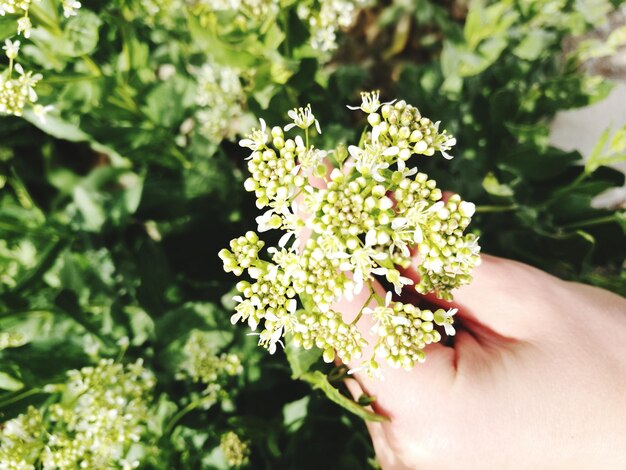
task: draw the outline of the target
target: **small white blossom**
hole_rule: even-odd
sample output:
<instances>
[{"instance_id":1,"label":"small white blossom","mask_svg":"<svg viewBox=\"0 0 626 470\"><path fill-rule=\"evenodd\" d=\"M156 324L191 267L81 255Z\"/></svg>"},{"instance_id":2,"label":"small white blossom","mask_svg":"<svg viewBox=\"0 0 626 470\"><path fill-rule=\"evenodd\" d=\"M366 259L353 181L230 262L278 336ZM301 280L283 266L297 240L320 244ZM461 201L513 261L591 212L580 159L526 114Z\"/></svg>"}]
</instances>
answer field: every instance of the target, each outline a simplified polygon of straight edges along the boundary
<instances>
[{"instance_id":1,"label":"small white blossom","mask_svg":"<svg viewBox=\"0 0 626 470\"><path fill-rule=\"evenodd\" d=\"M266 144L268 142L269 136L266 131L267 127L265 122L261 117L260 122L260 129L253 129L251 133L248 137L239 141L240 146L249 148L249 149L254 151L262 149Z\"/></svg>"},{"instance_id":2,"label":"small white blossom","mask_svg":"<svg viewBox=\"0 0 626 470\"><path fill-rule=\"evenodd\" d=\"M321 135L321 130L320 125L318 121L312 113L310 104L303 108L296 108L289 111L288 115L294 122L287 125L283 130L288 131L295 127L298 127L305 130L314 125L317 132Z\"/></svg>"},{"instance_id":3,"label":"small white blossom","mask_svg":"<svg viewBox=\"0 0 626 470\"><path fill-rule=\"evenodd\" d=\"M76 10L80 9L82 5L79 1L75 0L62 0L63 13L66 18L68 18L76 15L77 11Z\"/></svg>"},{"instance_id":4,"label":"small white blossom","mask_svg":"<svg viewBox=\"0 0 626 470\"><path fill-rule=\"evenodd\" d=\"M11 60L16 59L19 53L20 43L20 40L12 41L10 39L6 39L5 41L5 45L3 46L3 50L5 50L6 56Z\"/></svg>"},{"instance_id":5,"label":"small white blossom","mask_svg":"<svg viewBox=\"0 0 626 470\"><path fill-rule=\"evenodd\" d=\"M347 106L348 109L353 110L357 110L359 109L368 114L376 113L382 105L387 105L392 104L397 100L389 101L391 102L381 103L379 100L380 92L377 90L372 92L362 92L361 94L362 102L360 106Z\"/></svg>"}]
</instances>

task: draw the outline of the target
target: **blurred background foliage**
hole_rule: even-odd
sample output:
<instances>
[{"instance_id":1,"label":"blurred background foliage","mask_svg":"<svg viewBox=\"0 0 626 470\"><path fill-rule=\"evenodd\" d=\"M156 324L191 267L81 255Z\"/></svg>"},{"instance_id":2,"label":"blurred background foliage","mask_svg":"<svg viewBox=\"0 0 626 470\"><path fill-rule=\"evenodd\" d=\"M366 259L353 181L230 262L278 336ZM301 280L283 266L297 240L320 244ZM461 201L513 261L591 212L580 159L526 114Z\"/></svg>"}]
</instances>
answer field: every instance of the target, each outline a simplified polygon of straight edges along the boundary
<instances>
[{"instance_id":1,"label":"blurred background foliage","mask_svg":"<svg viewBox=\"0 0 626 470\"><path fill-rule=\"evenodd\" d=\"M318 148L356 140L363 126L344 106L357 102L361 90L380 89L384 97L406 99L457 137L456 159L444 166L426 158L417 165L445 188L459 193L479 206L473 224L485 252L521 260L566 278L599 285L626 296L626 211L623 203L601 208L591 202L607 189L624 185L624 174L605 165L626 160L626 130L604 135L586 164L578 153L561 151L548 144L549 123L557 111L591 104L607 96L611 83L586 71L587 61L614 54L626 41L626 29L618 27L605 42L585 38L565 52L563 42L597 29L622 2L617 0L398 0L382 2L307 0L217 2L198 0L84 2L74 15L62 16L66 1L35 0L27 7L32 29L29 39L16 33L21 12L0 15L0 40L21 40L18 62L27 70L42 74L36 102L27 103L20 116L0 114L0 424L0 456L18 468L42 467L46 445L62 454L64 447L36 434L20 451L8 433L33 405L41 414L42 426L52 434L74 438L77 431L58 418L55 405L67 403L73 372L111 359L130 368L140 358L142 371L156 380L142 394L147 409L138 419L139 438L126 440L108 459L93 460L97 468L230 468L240 466L256 468L363 468L376 465L363 421L296 379L282 351L270 358L243 329L230 326L234 279L223 273L217 253L233 237L254 227L255 203L243 189L245 154L236 143L262 117L271 125L284 122L287 110L310 103L324 130ZM9 60L1 59L0 75L7 79ZM334 385L343 391L339 373L330 370Z\"/></svg>"}]
</instances>

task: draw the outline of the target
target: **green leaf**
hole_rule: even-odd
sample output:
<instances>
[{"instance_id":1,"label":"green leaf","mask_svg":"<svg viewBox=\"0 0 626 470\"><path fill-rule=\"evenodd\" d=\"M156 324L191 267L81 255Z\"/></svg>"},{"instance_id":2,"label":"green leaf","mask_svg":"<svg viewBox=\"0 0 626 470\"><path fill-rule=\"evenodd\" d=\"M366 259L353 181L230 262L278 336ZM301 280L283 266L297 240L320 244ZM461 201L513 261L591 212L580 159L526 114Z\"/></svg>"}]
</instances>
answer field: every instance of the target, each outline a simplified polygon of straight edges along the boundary
<instances>
[{"instance_id":1,"label":"green leaf","mask_svg":"<svg viewBox=\"0 0 626 470\"><path fill-rule=\"evenodd\" d=\"M229 44L223 41L216 30L214 25L203 25L198 17L190 14L188 17L188 22L189 30L195 43L201 46L206 52L210 51L211 56L218 62L227 64L244 69L251 67L258 62L258 58L254 53L254 49L259 49L260 43L252 44Z\"/></svg>"},{"instance_id":2,"label":"green leaf","mask_svg":"<svg viewBox=\"0 0 626 470\"><path fill-rule=\"evenodd\" d=\"M106 213L104 207L96 199L96 195L89 191L84 186L78 186L74 188L73 195L74 202L82 218L80 225L85 231L99 231L107 219Z\"/></svg>"},{"instance_id":3,"label":"green leaf","mask_svg":"<svg viewBox=\"0 0 626 470\"><path fill-rule=\"evenodd\" d=\"M534 30L531 30L522 40L513 51L513 54L522 59L530 61L537 60L541 55L550 53L551 49L549 46L555 41L557 37L554 33L541 29Z\"/></svg>"},{"instance_id":4,"label":"green leaf","mask_svg":"<svg viewBox=\"0 0 626 470\"><path fill-rule=\"evenodd\" d=\"M17 22L15 17L11 15L4 16L0 16L0 41L4 42L4 40L16 34L17 30Z\"/></svg>"},{"instance_id":5,"label":"green leaf","mask_svg":"<svg viewBox=\"0 0 626 470\"><path fill-rule=\"evenodd\" d=\"M53 114L47 115L45 120L43 121L36 116L31 109L25 109L23 116L24 118L46 133L56 138L76 142L90 141L89 135L84 132L76 125L63 120L59 117Z\"/></svg>"},{"instance_id":6,"label":"green leaf","mask_svg":"<svg viewBox=\"0 0 626 470\"><path fill-rule=\"evenodd\" d=\"M482 185L485 190L489 194L500 197L509 197L514 195L513 189L509 186L505 184L501 184L496 177L491 171L485 177L483 180Z\"/></svg>"},{"instance_id":7,"label":"green leaf","mask_svg":"<svg viewBox=\"0 0 626 470\"><path fill-rule=\"evenodd\" d=\"M351 399L343 395L334 387L328 382L326 375L319 371L315 371L306 373L300 378L313 386L313 388L321 390L329 399L345 409L367 421L380 422L389 421L388 417L380 415L366 409Z\"/></svg>"},{"instance_id":8,"label":"green leaf","mask_svg":"<svg viewBox=\"0 0 626 470\"><path fill-rule=\"evenodd\" d=\"M300 347L296 347L290 337L287 337L287 344L285 348L285 352L292 371L292 377L295 379L301 378L306 373L310 371L313 365L319 363L322 356L322 351L316 347L306 350Z\"/></svg>"},{"instance_id":9,"label":"green leaf","mask_svg":"<svg viewBox=\"0 0 626 470\"><path fill-rule=\"evenodd\" d=\"M485 8L484 1L474 1L471 6L466 19L464 31L464 36L469 50L476 50L481 42L500 36L506 37L510 35L510 28L518 18L519 14L513 9L509 2L498 2Z\"/></svg>"},{"instance_id":10,"label":"green leaf","mask_svg":"<svg viewBox=\"0 0 626 470\"><path fill-rule=\"evenodd\" d=\"M525 146L517 148L501 158L499 166L504 169L508 169L523 178L535 181L544 181L556 177L571 168L574 164L580 160L580 155L576 153L567 153L554 150L549 153L539 153L534 146Z\"/></svg>"},{"instance_id":11,"label":"green leaf","mask_svg":"<svg viewBox=\"0 0 626 470\"><path fill-rule=\"evenodd\" d=\"M224 346L232 339L233 331L216 329L216 317L224 313L215 305L211 303L190 302L168 312L156 320L155 325L155 331L157 342L161 345L165 346L176 340L184 337L190 333L193 329L206 330L212 328L215 335L213 346L218 349Z\"/></svg>"},{"instance_id":12,"label":"green leaf","mask_svg":"<svg viewBox=\"0 0 626 470\"><path fill-rule=\"evenodd\" d=\"M7 372L0 371L0 389L14 392L24 388L24 383L12 376L6 373Z\"/></svg>"},{"instance_id":13,"label":"green leaf","mask_svg":"<svg viewBox=\"0 0 626 470\"><path fill-rule=\"evenodd\" d=\"M102 24L102 20L94 13L85 9L80 9L75 16L68 19L64 30L65 36L65 41L60 41L57 43L58 51L70 57L79 57L90 53L97 47L99 36L99 29Z\"/></svg>"},{"instance_id":14,"label":"green leaf","mask_svg":"<svg viewBox=\"0 0 626 470\"><path fill-rule=\"evenodd\" d=\"M585 169L586 173L593 173L601 166L609 165L613 164L626 162L626 126L616 131L609 142L610 133L610 129L605 129L585 163Z\"/></svg>"},{"instance_id":15,"label":"green leaf","mask_svg":"<svg viewBox=\"0 0 626 470\"><path fill-rule=\"evenodd\" d=\"M310 400L310 396L306 396L293 402L288 403L284 406L282 411L283 415L283 426L291 432L297 431L301 426L308 413L308 408Z\"/></svg>"}]
</instances>

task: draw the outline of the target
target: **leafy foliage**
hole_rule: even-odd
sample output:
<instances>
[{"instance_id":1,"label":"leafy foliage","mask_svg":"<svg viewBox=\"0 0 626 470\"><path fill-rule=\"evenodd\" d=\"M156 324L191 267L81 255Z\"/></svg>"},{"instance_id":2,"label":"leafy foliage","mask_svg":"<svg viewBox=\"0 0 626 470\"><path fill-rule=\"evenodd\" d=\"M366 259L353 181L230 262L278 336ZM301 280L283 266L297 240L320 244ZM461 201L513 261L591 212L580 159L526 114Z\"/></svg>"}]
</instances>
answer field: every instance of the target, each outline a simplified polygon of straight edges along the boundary
<instances>
[{"instance_id":1,"label":"leafy foliage","mask_svg":"<svg viewBox=\"0 0 626 470\"><path fill-rule=\"evenodd\" d=\"M221 269L217 253L232 237L253 227L254 202L243 190L244 152L233 143L254 124L252 114L277 123L298 103L311 103L325 130L320 148L358 140L352 116L342 104L358 100L358 90L380 88L383 96L398 96L417 105L423 114L444 122L458 140L456 159L444 167L431 160L421 169L447 188L478 204L472 227L480 232L484 251L523 260L566 278L596 284L626 295L624 205L599 209L592 202L602 191L623 185L624 175L604 166L624 159L624 131L604 136L585 165L577 153L567 153L547 145L548 123L557 111L591 103L605 97L609 84L582 71L586 59L612 53L622 43L618 33L607 43L587 41L568 54L561 53L563 39L590 31L621 1L598 0L498 0L472 3L426 0L388 2L365 9L334 52L315 49L312 16L318 15L326 1L239 2L269 6L264 15L253 9L215 11L207 1L87 1L69 17L63 16L66 1L34 0L30 4L31 38L16 34L21 14L0 15L0 41L20 39L19 64L42 77L36 86L37 101L24 107L23 117L0 115L0 418L3 430L39 413L48 424L74 375L107 359L130 368L139 359L155 380L143 398L149 410L141 416L141 449L128 445L124 459L139 461L142 468L227 468L240 460L256 468L306 468L332 464L334 468L366 468L374 455L361 420L324 397L346 404L340 371L327 369L317 357L269 356L231 325L233 282ZM241 369L229 367L231 355L240 361ZM2 59L0 76L9 69L8 60Z\"/></svg>"}]
</instances>

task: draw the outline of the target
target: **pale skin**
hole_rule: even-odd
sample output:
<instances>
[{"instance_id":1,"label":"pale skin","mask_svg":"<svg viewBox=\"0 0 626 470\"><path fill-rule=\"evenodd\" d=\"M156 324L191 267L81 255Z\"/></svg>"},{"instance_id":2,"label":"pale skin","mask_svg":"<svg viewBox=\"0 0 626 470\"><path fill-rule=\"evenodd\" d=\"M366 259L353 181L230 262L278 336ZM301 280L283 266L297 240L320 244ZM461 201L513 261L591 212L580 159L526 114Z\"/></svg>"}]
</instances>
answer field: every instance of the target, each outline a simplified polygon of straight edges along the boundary
<instances>
[{"instance_id":1,"label":"pale skin","mask_svg":"<svg viewBox=\"0 0 626 470\"><path fill-rule=\"evenodd\" d=\"M348 385L355 398L364 393L375 396L374 410L389 417L389 422L367 424L382 469L555 469L626 468L626 299L599 288L563 281L535 268L510 260L482 255L482 264L474 270L472 284L456 290L453 304L439 301L443 308L458 307L459 311L455 317L457 330L453 346L428 345L426 362L409 371L384 367L384 381L372 379L357 371ZM366 300L367 292L358 298L335 306L347 318L354 316ZM364 334L369 335L370 319L365 315L360 322ZM416 278L415 272L409 269L404 275Z\"/></svg>"}]
</instances>

